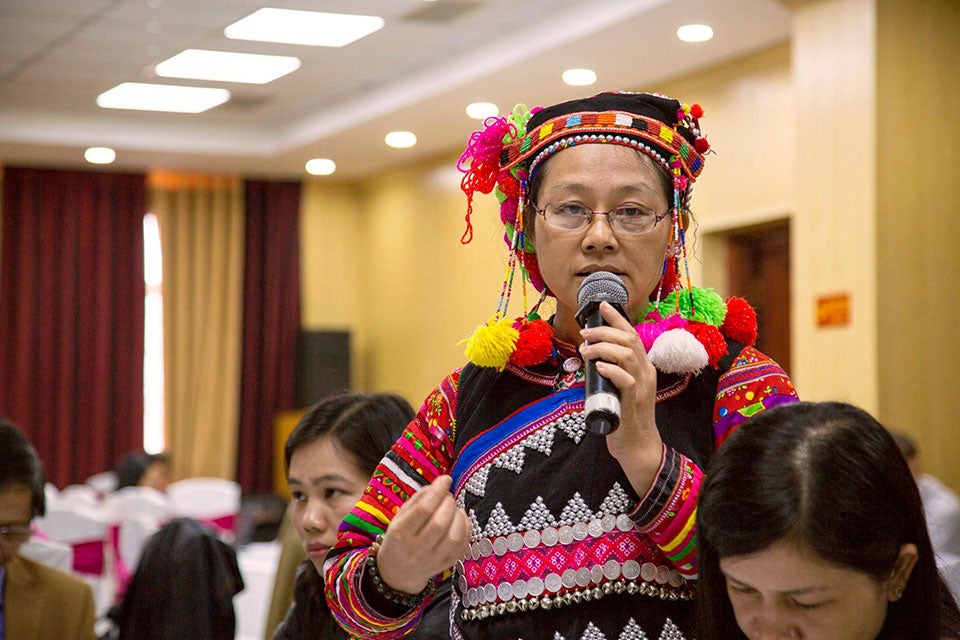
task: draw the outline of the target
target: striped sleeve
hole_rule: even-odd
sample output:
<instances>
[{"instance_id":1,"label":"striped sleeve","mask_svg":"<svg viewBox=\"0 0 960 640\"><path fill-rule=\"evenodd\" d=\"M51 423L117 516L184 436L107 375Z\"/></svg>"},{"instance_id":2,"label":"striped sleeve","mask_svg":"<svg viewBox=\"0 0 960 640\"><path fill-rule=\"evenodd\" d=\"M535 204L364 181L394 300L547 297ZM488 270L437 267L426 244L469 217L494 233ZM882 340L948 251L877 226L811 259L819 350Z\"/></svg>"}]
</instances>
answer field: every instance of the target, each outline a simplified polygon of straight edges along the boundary
<instances>
[{"instance_id":1,"label":"striped sleeve","mask_svg":"<svg viewBox=\"0 0 960 640\"><path fill-rule=\"evenodd\" d=\"M418 606L396 617L377 610L366 596L371 590L364 587L366 560L370 547L377 535L383 533L403 503L418 490L441 475L449 473L452 465L457 387L460 375L458 370L446 378L428 397L402 435L378 465L360 500L340 525L337 542L328 555L324 565L327 602L332 613L342 627L352 635L383 640L402 637L414 629L429 598Z\"/></svg>"},{"instance_id":2,"label":"striped sleeve","mask_svg":"<svg viewBox=\"0 0 960 640\"><path fill-rule=\"evenodd\" d=\"M682 576L691 580L697 576L695 523L697 498L703 473L692 461L674 449L664 446L661 466L654 483L630 516L640 530L646 534L662 551Z\"/></svg>"},{"instance_id":3,"label":"striped sleeve","mask_svg":"<svg viewBox=\"0 0 960 640\"><path fill-rule=\"evenodd\" d=\"M697 577L696 550L696 510L703 473L700 468L680 452L664 446L662 462L654 483L630 515L639 529L648 535L659 547L681 575L689 579ZM778 364L752 347L746 347L734 360L730 368L719 378L714 409L714 447L718 446L749 417L765 409L797 400L797 395L790 379Z\"/></svg>"}]
</instances>

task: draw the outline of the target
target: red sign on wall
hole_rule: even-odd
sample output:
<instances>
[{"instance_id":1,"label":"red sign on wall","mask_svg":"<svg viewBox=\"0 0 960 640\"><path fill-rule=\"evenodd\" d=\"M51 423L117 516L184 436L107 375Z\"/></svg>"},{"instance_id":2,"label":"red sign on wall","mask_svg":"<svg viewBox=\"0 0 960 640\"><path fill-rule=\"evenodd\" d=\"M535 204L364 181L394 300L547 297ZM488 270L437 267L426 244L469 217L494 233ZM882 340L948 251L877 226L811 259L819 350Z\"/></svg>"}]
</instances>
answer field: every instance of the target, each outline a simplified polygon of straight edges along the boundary
<instances>
[{"instance_id":1,"label":"red sign on wall","mask_svg":"<svg viewBox=\"0 0 960 640\"><path fill-rule=\"evenodd\" d=\"M830 295L818 297L816 304L817 325L821 327L847 326L850 321L850 293L839 293Z\"/></svg>"}]
</instances>

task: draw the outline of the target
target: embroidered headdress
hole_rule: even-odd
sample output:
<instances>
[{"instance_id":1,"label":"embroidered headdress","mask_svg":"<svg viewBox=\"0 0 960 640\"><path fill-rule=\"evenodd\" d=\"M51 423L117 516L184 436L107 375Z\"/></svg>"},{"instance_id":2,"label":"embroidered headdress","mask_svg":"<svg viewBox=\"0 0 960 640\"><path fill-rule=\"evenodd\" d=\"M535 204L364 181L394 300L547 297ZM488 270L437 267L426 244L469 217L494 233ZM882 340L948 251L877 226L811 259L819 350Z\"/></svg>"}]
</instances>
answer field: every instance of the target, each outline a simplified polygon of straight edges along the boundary
<instances>
[{"instance_id":1,"label":"embroidered headdress","mask_svg":"<svg viewBox=\"0 0 960 640\"><path fill-rule=\"evenodd\" d=\"M546 296L550 293L540 274L534 247L524 233L523 216L528 186L545 160L562 149L582 144L615 144L633 148L649 157L672 178L671 245L677 249L665 260L661 280L637 329L654 364L664 372L697 372L708 364L715 366L726 350L725 336L750 345L755 340L756 327L752 309L740 300L733 305L736 318L729 318L730 306L712 291L692 288L686 263L684 212L688 209L693 184L702 170L709 145L698 124L704 112L698 104L688 105L658 94L608 92L565 102L550 107L529 109L520 103L508 116L487 118L482 129L473 134L457 166L465 174L460 185L467 196L466 229L460 242L467 243L472 239L471 215L474 194L496 192L510 257L496 313L467 340L467 357L477 365L504 368L508 363L525 367L545 361L552 351L552 330L536 313L538 305L528 312L526 282ZM505 316L518 267L523 297L523 317L512 320ZM721 332L726 321L731 320L736 336ZM680 262L684 265L685 287L679 285Z\"/></svg>"}]
</instances>

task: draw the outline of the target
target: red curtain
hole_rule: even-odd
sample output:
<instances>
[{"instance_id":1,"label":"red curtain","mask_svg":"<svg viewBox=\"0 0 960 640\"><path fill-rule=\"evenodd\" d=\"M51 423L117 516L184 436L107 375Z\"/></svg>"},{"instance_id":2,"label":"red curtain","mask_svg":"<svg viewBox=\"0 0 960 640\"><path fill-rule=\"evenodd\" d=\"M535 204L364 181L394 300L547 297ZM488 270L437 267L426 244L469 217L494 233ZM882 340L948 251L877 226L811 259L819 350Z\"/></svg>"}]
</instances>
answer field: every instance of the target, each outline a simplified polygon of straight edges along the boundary
<instances>
[{"instance_id":1,"label":"red curtain","mask_svg":"<svg viewBox=\"0 0 960 640\"><path fill-rule=\"evenodd\" d=\"M0 413L14 421L34 443L45 465L47 480L61 487L113 467L122 455L143 445L143 344L144 322L143 221L145 210L145 180L143 175L20 168L6 168L3 180L3 206L0 257Z\"/></svg>"},{"instance_id":2,"label":"red curtain","mask_svg":"<svg viewBox=\"0 0 960 640\"><path fill-rule=\"evenodd\" d=\"M243 351L242 355L240 424L238 450L237 478L245 493L273 493L273 423L277 412L294 409L296 338L300 326L299 275L299 226L300 184L293 182L270 182L248 181L245 185L246 240L244 286Z\"/></svg>"}]
</instances>

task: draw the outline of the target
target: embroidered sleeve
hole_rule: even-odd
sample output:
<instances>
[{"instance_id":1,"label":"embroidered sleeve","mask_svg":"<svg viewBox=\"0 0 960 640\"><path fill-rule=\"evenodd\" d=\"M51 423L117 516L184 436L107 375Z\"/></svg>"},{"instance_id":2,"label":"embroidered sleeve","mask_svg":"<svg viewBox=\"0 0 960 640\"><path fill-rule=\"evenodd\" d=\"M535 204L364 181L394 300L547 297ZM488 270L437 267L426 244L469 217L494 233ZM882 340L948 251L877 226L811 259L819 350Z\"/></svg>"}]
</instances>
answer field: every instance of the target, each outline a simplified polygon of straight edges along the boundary
<instances>
[{"instance_id":1,"label":"embroidered sleeve","mask_svg":"<svg viewBox=\"0 0 960 640\"><path fill-rule=\"evenodd\" d=\"M696 578L696 506L703 474L700 468L680 452L665 446L661 466L653 485L630 515L640 530L647 534L659 547L681 575L689 579ZM733 431L749 417L767 408L798 400L792 383L781 367L773 360L751 347L742 350L730 367L719 379L713 417L715 447L720 445Z\"/></svg>"},{"instance_id":2,"label":"embroidered sleeve","mask_svg":"<svg viewBox=\"0 0 960 640\"><path fill-rule=\"evenodd\" d=\"M684 578L693 579L697 577L696 558L696 539L695 530L696 502L702 477L701 469L689 459L674 449L664 446L662 463L654 483L630 516L640 530L644 532L661 550Z\"/></svg>"},{"instance_id":3,"label":"embroidered sleeve","mask_svg":"<svg viewBox=\"0 0 960 640\"><path fill-rule=\"evenodd\" d=\"M713 417L715 447L719 445L745 421L751 416L765 409L799 400L790 379L781 367L767 356L752 347L745 347L731 365L730 369L721 376L718 385Z\"/></svg>"},{"instance_id":4,"label":"embroidered sleeve","mask_svg":"<svg viewBox=\"0 0 960 640\"><path fill-rule=\"evenodd\" d=\"M456 394L460 371L446 378L427 398L402 436L380 462L360 500L340 525L337 542L329 553L324 564L327 602L334 617L351 635L384 640L404 636L414 628L430 598L408 611L395 616L367 598L367 594L377 594L367 583L366 560L370 548L377 535L383 533L400 507L412 494L438 477L449 472L452 465Z\"/></svg>"}]
</instances>

